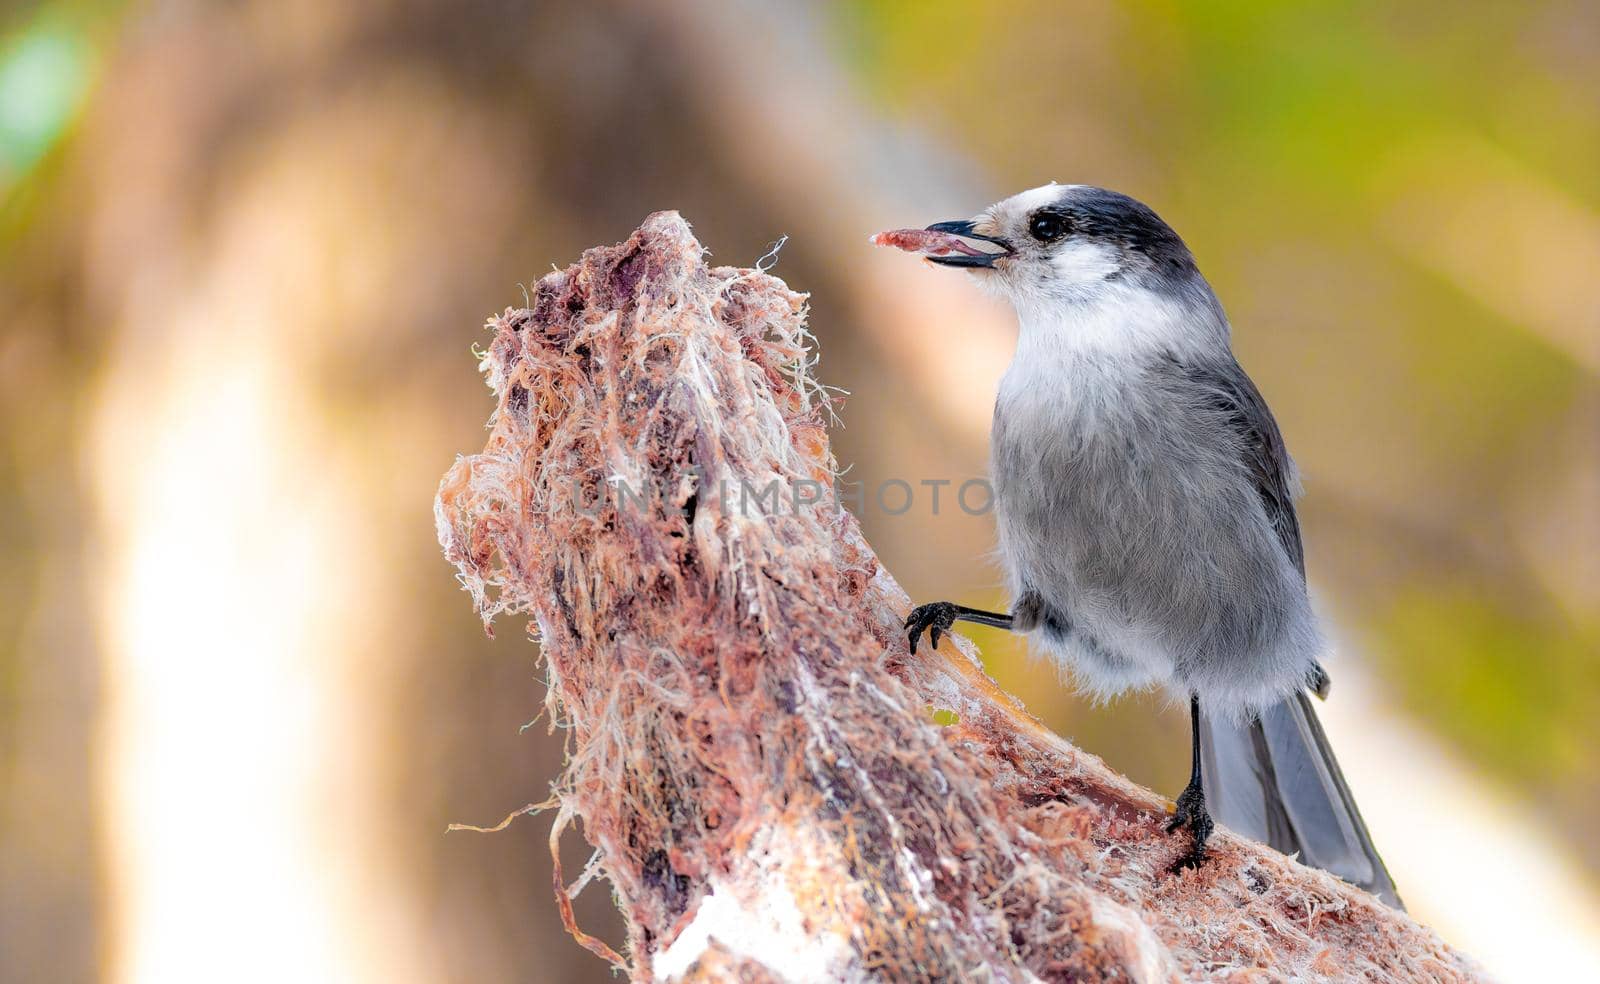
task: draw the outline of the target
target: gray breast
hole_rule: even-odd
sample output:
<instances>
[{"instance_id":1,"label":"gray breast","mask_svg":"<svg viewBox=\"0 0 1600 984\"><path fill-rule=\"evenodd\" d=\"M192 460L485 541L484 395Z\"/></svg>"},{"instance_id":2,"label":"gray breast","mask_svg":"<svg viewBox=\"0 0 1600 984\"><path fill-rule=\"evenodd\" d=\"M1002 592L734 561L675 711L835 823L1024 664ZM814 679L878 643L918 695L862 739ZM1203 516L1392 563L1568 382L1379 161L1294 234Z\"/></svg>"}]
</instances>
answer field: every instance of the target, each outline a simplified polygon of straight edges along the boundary
<instances>
[{"instance_id":1,"label":"gray breast","mask_svg":"<svg viewBox=\"0 0 1600 984\"><path fill-rule=\"evenodd\" d=\"M1053 640L1093 689L1110 690L1171 678L1185 688L1213 694L1225 703L1256 702L1254 690L1284 693L1322 648L1299 576L1272 528L1246 466L1235 428L1167 363L1153 358L1143 363L1086 355L1073 358L1062 372L1010 374L996 407L992 451L1001 552L1015 596L1036 595L1047 617L1040 618L1047 637L1053 622L1069 629Z\"/></svg>"}]
</instances>

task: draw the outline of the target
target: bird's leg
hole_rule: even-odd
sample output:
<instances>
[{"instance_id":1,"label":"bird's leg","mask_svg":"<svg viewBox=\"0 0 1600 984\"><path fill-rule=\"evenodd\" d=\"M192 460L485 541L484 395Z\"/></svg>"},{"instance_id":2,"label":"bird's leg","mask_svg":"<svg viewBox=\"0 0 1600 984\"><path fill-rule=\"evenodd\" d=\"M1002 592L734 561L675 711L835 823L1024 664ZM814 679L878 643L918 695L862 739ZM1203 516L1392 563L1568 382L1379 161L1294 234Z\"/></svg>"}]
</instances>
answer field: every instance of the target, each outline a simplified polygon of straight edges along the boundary
<instances>
[{"instance_id":1,"label":"bird's leg","mask_svg":"<svg viewBox=\"0 0 1600 984\"><path fill-rule=\"evenodd\" d=\"M1192 766L1190 781L1177 799L1175 814L1166 829L1171 832L1187 826L1193 837L1192 848L1176 862L1174 869L1197 868L1205 861L1205 846L1214 826L1206 807L1202 783L1200 739L1200 712L1198 695L1191 695Z\"/></svg>"},{"instance_id":2,"label":"bird's leg","mask_svg":"<svg viewBox=\"0 0 1600 984\"><path fill-rule=\"evenodd\" d=\"M935 602L919 606L912 611L904 623L907 630L911 652L916 653L919 638L924 631L928 631L933 647L937 647L942 634L949 632L954 622L959 620L1011 630L1015 627L1013 615L985 611L947 602Z\"/></svg>"}]
</instances>

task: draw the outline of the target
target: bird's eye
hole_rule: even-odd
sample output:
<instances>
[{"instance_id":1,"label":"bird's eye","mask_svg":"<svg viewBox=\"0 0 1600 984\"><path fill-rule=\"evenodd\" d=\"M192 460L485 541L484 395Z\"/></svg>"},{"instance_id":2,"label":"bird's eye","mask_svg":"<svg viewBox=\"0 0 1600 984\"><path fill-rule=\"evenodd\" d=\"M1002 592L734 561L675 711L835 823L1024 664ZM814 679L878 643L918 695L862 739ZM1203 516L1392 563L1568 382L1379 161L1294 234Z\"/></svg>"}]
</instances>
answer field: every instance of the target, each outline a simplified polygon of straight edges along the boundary
<instances>
[{"instance_id":1,"label":"bird's eye","mask_svg":"<svg viewBox=\"0 0 1600 984\"><path fill-rule=\"evenodd\" d=\"M1060 238L1067 232L1067 223L1061 216L1049 213L1041 213L1032 218L1029 228L1030 234L1039 241L1048 243Z\"/></svg>"}]
</instances>

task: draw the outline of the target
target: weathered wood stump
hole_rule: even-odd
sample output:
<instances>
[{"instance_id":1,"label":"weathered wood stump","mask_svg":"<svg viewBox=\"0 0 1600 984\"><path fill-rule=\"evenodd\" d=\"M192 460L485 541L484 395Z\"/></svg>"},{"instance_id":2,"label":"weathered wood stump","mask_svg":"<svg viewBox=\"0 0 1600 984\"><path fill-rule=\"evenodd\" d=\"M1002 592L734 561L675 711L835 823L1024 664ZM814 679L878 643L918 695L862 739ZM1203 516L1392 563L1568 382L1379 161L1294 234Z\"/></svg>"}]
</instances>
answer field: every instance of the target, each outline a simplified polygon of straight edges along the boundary
<instances>
[{"instance_id":1,"label":"weathered wood stump","mask_svg":"<svg viewBox=\"0 0 1600 984\"><path fill-rule=\"evenodd\" d=\"M553 844L576 817L629 923L626 958L576 928L558 864L556 893L569 929L582 944L643 980L1470 980L1479 972L1430 931L1351 886L1224 831L1213 841L1214 859L1199 872L1171 873L1186 838L1162 832L1170 804L1047 731L987 678L963 639L910 655L899 624L910 603L831 494L835 466L826 434L829 398L813 379L803 297L761 271L706 267L702 248L676 213L655 213L622 245L589 250L578 264L541 280L529 308L498 316L483 367L498 398L485 450L459 460L443 480L436 508L440 540L487 624L499 613L529 613L549 671L551 718L569 731L569 763L557 786Z\"/></svg>"}]
</instances>

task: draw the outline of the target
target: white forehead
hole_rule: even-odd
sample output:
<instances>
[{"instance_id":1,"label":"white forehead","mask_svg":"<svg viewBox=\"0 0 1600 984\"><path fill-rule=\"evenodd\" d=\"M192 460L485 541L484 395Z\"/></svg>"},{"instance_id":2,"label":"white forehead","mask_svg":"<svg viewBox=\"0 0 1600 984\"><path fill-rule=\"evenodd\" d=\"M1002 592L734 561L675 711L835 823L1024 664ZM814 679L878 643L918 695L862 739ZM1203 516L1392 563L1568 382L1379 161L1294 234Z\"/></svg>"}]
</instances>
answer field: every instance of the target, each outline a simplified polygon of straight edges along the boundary
<instances>
[{"instance_id":1,"label":"white forehead","mask_svg":"<svg viewBox=\"0 0 1600 984\"><path fill-rule=\"evenodd\" d=\"M996 220L1003 221L1029 214L1041 207L1059 201L1064 193L1079 186L1075 185L1063 185L1053 182L1019 193L992 205L986 211L989 216Z\"/></svg>"}]
</instances>

